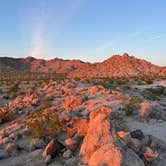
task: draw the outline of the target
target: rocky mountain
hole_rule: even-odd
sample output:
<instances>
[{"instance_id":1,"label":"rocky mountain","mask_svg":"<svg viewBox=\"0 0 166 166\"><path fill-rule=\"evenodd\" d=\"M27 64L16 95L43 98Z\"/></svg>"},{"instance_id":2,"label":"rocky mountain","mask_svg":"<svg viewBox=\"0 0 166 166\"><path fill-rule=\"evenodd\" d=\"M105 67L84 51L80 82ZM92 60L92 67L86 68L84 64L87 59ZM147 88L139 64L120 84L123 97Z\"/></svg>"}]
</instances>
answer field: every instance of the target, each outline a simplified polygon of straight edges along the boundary
<instances>
[{"instance_id":1,"label":"rocky mountain","mask_svg":"<svg viewBox=\"0 0 166 166\"><path fill-rule=\"evenodd\" d=\"M79 60L65 60L57 58L51 60L37 59L36 59L32 57L23 58L19 58L1 57L0 60L0 70L1 72L10 71L28 71L35 72L54 73L52 72L61 73L66 73L71 77L80 77L84 76L93 77L122 77L143 76L148 76L159 75L166 76L166 67L161 67L154 65L147 61L136 58L132 56L130 56L126 53L122 54L124 55L115 55L106 60L102 62L96 63L91 63L83 62Z\"/></svg>"},{"instance_id":2,"label":"rocky mountain","mask_svg":"<svg viewBox=\"0 0 166 166\"><path fill-rule=\"evenodd\" d=\"M79 68L85 68L90 65L89 63L85 63L79 60L65 60L57 58L50 60L38 59L32 58L34 57L20 58L15 58L5 57L1 57L0 60L0 70L1 72L16 71L23 71L38 72L51 73L55 72L60 73L68 73Z\"/></svg>"},{"instance_id":3,"label":"rocky mountain","mask_svg":"<svg viewBox=\"0 0 166 166\"><path fill-rule=\"evenodd\" d=\"M99 77L124 77L143 76L147 76L160 75L165 76L166 74L166 67L161 67L154 65L147 61L130 56L126 53L125 52L122 56L118 55L115 55L104 61L100 63L96 63L91 65L90 67L83 70L82 69L78 69L72 72L73 77L74 76L78 76Z\"/></svg>"}]
</instances>

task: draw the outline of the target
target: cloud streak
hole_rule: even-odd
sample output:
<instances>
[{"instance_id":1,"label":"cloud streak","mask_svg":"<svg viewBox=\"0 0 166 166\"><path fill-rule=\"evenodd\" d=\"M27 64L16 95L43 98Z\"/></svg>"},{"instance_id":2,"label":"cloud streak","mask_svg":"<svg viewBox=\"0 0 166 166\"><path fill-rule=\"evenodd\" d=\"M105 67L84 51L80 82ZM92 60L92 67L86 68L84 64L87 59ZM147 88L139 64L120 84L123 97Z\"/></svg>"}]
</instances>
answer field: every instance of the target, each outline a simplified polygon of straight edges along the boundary
<instances>
[{"instance_id":1,"label":"cloud streak","mask_svg":"<svg viewBox=\"0 0 166 166\"><path fill-rule=\"evenodd\" d=\"M38 19L39 19L38 22L38 23L34 29L33 36L32 34L32 39L31 44L32 42L32 46L31 50L32 49L29 55L30 56L38 58L44 58L44 56L47 52L46 51L44 40L44 31L46 27L46 22L45 18L46 20L45 16L46 17L45 13L44 9L45 10L44 6L42 6L41 11L39 13L40 15Z\"/></svg>"},{"instance_id":2,"label":"cloud streak","mask_svg":"<svg viewBox=\"0 0 166 166\"><path fill-rule=\"evenodd\" d=\"M59 3L55 3L54 1L41 0L39 1L34 1L34 3L30 2L24 6L26 10L22 11L23 14L22 19L23 21L21 27L22 25L23 38L24 36L25 41L28 45L29 52L28 56L30 56L38 58L48 58L50 51L53 48L46 48L49 46L55 47L55 45L58 41L58 38L66 27L70 20L79 9L82 4L83 0L74 0L70 2L64 4Z\"/></svg>"},{"instance_id":3,"label":"cloud streak","mask_svg":"<svg viewBox=\"0 0 166 166\"><path fill-rule=\"evenodd\" d=\"M46 0L41 0L37 7L35 11L37 11L38 12L34 13L38 15L35 15L36 19L35 25L34 25L32 34L31 39L31 49L29 55L30 56L38 58L44 58L45 54L47 54L47 49L46 51L44 40L45 36L44 32L45 32L47 20L48 14L46 10L47 9L46 4Z\"/></svg>"}]
</instances>

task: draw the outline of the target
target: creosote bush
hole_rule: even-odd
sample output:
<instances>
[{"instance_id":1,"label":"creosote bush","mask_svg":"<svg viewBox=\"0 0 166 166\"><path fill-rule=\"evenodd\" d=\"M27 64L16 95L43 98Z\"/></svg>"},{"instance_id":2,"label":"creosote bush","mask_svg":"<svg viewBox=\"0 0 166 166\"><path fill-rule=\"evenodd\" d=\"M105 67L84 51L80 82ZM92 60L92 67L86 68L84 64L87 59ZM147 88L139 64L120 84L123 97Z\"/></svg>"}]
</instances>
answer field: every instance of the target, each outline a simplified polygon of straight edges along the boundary
<instances>
[{"instance_id":1,"label":"creosote bush","mask_svg":"<svg viewBox=\"0 0 166 166\"><path fill-rule=\"evenodd\" d=\"M13 112L8 110L8 109L4 107L0 109L0 123L2 123L10 121L13 117Z\"/></svg>"},{"instance_id":2,"label":"creosote bush","mask_svg":"<svg viewBox=\"0 0 166 166\"><path fill-rule=\"evenodd\" d=\"M40 138L44 138L48 136L54 136L57 132L61 130L61 123L59 119L58 115L52 112L48 112L47 110L39 110L36 112L34 112L30 114L27 118L25 123L27 128L29 129L32 136L35 137Z\"/></svg>"},{"instance_id":3,"label":"creosote bush","mask_svg":"<svg viewBox=\"0 0 166 166\"><path fill-rule=\"evenodd\" d=\"M144 90L144 97L149 100L158 100L158 97L162 96L166 96L166 88L161 86L156 87L158 88L149 88Z\"/></svg>"},{"instance_id":4,"label":"creosote bush","mask_svg":"<svg viewBox=\"0 0 166 166\"><path fill-rule=\"evenodd\" d=\"M135 96L130 97L129 99L125 100L122 106L124 111L125 111L126 115L128 116L132 115L134 110L136 110L140 108L140 105L142 101L141 99Z\"/></svg>"}]
</instances>

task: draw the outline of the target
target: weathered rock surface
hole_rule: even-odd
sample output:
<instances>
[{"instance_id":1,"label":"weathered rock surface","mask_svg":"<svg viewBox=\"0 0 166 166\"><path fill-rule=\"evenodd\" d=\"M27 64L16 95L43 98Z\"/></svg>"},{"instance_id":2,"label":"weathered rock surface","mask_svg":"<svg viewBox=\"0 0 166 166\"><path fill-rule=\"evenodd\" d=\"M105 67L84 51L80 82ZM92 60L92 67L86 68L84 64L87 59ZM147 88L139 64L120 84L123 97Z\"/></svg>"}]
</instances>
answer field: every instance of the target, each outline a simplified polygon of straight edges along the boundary
<instances>
[{"instance_id":1,"label":"weathered rock surface","mask_svg":"<svg viewBox=\"0 0 166 166\"><path fill-rule=\"evenodd\" d=\"M91 113L90 115L90 119L89 126L87 133L83 141L81 148L80 153L83 157L83 159L85 163L89 163L90 160L93 154L94 153L105 144L113 143L114 142L114 138L113 137L110 133L110 123L108 117L112 110L107 108L103 108L101 109Z\"/></svg>"},{"instance_id":2,"label":"weathered rock surface","mask_svg":"<svg viewBox=\"0 0 166 166\"><path fill-rule=\"evenodd\" d=\"M99 149L94 152L90 158L89 163L90 166L97 166L101 165L114 166L120 166L122 162L122 155L120 151L121 150L119 150L111 143L109 144L105 144L99 148Z\"/></svg>"},{"instance_id":3,"label":"weathered rock surface","mask_svg":"<svg viewBox=\"0 0 166 166\"><path fill-rule=\"evenodd\" d=\"M123 154L123 166L133 166L134 163L134 166L144 166L145 164L144 163L135 152L130 149L127 149Z\"/></svg>"},{"instance_id":4,"label":"weathered rock surface","mask_svg":"<svg viewBox=\"0 0 166 166\"><path fill-rule=\"evenodd\" d=\"M4 150L0 149L0 160L5 158L9 157L8 153Z\"/></svg>"},{"instance_id":5,"label":"weathered rock surface","mask_svg":"<svg viewBox=\"0 0 166 166\"><path fill-rule=\"evenodd\" d=\"M50 162L51 158L57 157L56 156L64 146L56 140L54 139L52 139L48 144L45 149L42 155L45 159L46 164L47 163Z\"/></svg>"}]
</instances>

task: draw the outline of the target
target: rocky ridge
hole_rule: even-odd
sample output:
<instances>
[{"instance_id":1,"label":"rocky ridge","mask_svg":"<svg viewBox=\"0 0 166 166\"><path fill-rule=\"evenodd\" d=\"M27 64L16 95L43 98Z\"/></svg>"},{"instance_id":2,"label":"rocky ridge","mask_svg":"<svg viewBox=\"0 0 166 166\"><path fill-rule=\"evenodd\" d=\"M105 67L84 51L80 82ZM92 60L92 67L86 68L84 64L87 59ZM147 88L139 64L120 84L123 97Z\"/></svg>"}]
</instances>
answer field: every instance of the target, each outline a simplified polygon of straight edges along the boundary
<instances>
[{"instance_id":1,"label":"rocky ridge","mask_svg":"<svg viewBox=\"0 0 166 166\"><path fill-rule=\"evenodd\" d=\"M157 76L166 76L166 69L165 67L161 67L154 65L147 61L136 58L132 56L130 56L126 53L125 52L122 56L118 55L115 55L106 60L102 62L96 63L91 63L83 62L79 60L65 60L56 58L51 60L38 59L32 58L34 57L20 58L15 58L1 57L0 60L0 70L1 72L22 71L37 72L46 73L65 73L70 77L130 77Z\"/></svg>"}]
</instances>

